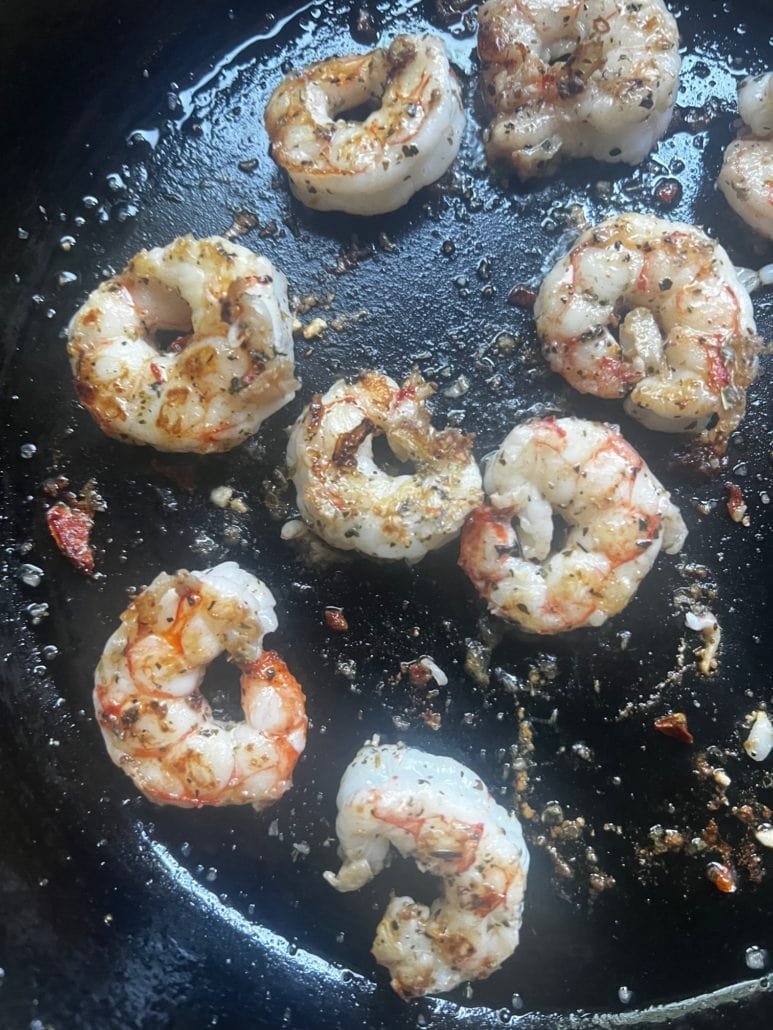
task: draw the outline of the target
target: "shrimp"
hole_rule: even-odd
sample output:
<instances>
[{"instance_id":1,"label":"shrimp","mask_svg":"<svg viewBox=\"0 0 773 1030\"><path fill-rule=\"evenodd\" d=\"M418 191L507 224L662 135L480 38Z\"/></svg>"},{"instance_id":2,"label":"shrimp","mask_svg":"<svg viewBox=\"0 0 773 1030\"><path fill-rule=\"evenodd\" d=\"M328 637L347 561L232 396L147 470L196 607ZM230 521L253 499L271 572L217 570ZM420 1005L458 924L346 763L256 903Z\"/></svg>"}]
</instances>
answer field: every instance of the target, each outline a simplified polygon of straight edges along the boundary
<instances>
[{"instance_id":1,"label":"shrimp","mask_svg":"<svg viewBox=\"0 0 773 1030\"><path fill-rule=\"evenodd\" d=\"M181 571L173 576L162 573L138 596L121 617L121 625L109 639L95 673L94 706L109 755L152 803L190 808L248 803L258 811L280 798L291 785L292 771L305 746L307 725L304 693L277 652L262 650L262 636L277 629L273 595L263 583L231 561L200 573ZM207 666L224 650L241 671L241 701L246 720L230 724L216 719L199 689Z\"/></svg>"},{"instance_id":2,"label":"shrimp","mask_svg":"<svg viewBox=\"0 0 773 1030\"><path fill-rule=\"evenodd\" d=\"M390 971L392 988L405 1000L433 992L446 992L466 980L486 978L498 969L518 945L529 859L519 820L494 801L481 780L472 771L451 758L431 755L403 744L378 746L377 737L360 750L343 775L337 799L338 813L336 827L343 863L338 874L324 872L325 879L340 892L357 890L374 878L387 864L391 844L403 857L414 857L419 869L442 879L442 894L428 908L409 897L393 897L378 926L372 952L377 961Z\"/></svg>"},{"instance_id":3,"label":"shrimp","mask_svg":"<svg viewBox=\"0 0 773 1030\"><path fill-rule=\"evenodd\" d=\"M488 0L479 7L478 52L481 60L484 95L495 115L483 138L489 160L513 168L521 179L553 173L564 157L592 157L605 162L639 164L668 129L676 96L680 66L677 23L660 0L638 0L636 4L621 0Z\"/></svg>"},{"instance_id":4,"label":"shrimp","mask_svg":"<svg viewBox=\"0 0 773 1030\"><path fill-rule=\"evenodd\" d=\"M585 626L597 627L626 606L662 548L671 555L680 550L688 533L678 509L639 455L612 426L574 418L549 418L525 423L512 430L487 467L483 482L491 503L472 512L462 534L460 564L494 614L514 622L530 633L554 634ZM566 539L557 546L554 540L553 513L567 525Z\"/></svg>"},{"instance_id":5,"label":"shrimp","mask_svg":"<svg viewBox=\"0 0 773 1030\"><path fill-rule=\"evenodd\" d=\"M432 427L425 402L434 389L415 373L401 387L380 372L364 372L354 384L339 379L323 396L316 395L292 428L287 453L288 466L297 491L298 505L303 518L329 545L344 550L354 550L374 558L401 559L414 563L458 534L468 513L482 501L481 475L471 451L472 438L454 429L439 431ZM391 476L379 467L373 457L373 437L384 435L397 458L415 464L416 473Z\"/></svg>"},{"instance_id":6,"label":"shrimp","mask_svg":"<svg viewBox=\"0 0 773 1030\"><path fill-rule=\"evenodd\" d=\"M440 178L452 164L458 152L466 123L459 83L449 64L442 40L432 35L399 35L388 48L327 59L288 76L274 91L264 114L273 158L288 174L293 194L306 205L317 210L336 210L358 215L371 215L392 211L404 205L416 191ZM371 111L363 120L338 118L363 106Z\"/></svg>"},{"instance_id":7,"label":"shrimp","mask_svg":"<svg viewBox=\"0 0 773 1030\"><path fill-rule=\"evenodd\" d=\"M745 124L736 138L726 149L718 181L719 186L728 202L744 221L764 236L773 240L773 71L743 80L738 89L738 105L740 114Z\"/></svg>"},{"instance_id":8,"label":"shrimp","mask_svg":"<svg viewBox=\"0 0 773 1030\"><path fill-rule=\"evenodd\" d=\"M165 247L139 252L121 273L98 286L70 322L68 347L78 397L105 433L124 442L150 445L162 451L212 452L228 450L255 432L266 418L291 400L299 385L294 376L292 324L287 297L287 280L269 261L219 236L198 240L185 235ZM158 333L176 337L165 350L159 342Z\"/></svg>"},{"instance_id":9,"label":"shrimp","mask_svg":"<svg viewBox=\"0 0 773 1030\"><path fill-rule=\"evenodd\" d=\"M543 351L550 365L577 390L605 398L625 398L625 410L653 431L699 433L714 425L702 438L722 455L729 435L743 419L747 389L757 375L759 346L751 302L723 248L696 227L631 212L612 217L583 233L569 252L546 276L533 308Z\"/></svg>"}]
</instances>

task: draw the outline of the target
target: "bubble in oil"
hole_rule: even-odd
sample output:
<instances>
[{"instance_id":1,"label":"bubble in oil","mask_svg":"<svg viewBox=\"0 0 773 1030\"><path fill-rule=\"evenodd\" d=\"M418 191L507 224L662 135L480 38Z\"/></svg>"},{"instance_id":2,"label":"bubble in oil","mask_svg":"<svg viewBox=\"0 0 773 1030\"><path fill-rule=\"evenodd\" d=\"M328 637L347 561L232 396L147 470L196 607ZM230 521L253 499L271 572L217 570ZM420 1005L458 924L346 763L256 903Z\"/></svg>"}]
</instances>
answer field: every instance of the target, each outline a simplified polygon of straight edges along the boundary
<instances>
[{"instance_id":1,"label":"bubble in oil","mask_svg":"<svg viewBox=\"0 0 773 1030\"><path fill-rule=\"evenodd\" d=\"M31 459L37 452L37 448L35 444L31 443L23 443L20 448L20 456L24 459Z\"/></svg>"},{"instance_id":2,"label":"bubble in oil","mask_svg":"<svg viewBox=\"0 0 773 1030\"><path fill-rule=\"evenodd\" d=\"M745 952L745 963L748 968L755 971L760 971L766 968L769 962L769 956L767 950L757 946L749 946Z\"/></svg>"},{"instance_id":3,"label":"bubble in oil","mask_svg":"<svg viewBox=\"0 0 773 1030\"><path fill-rule=\"evenodd\" d=\"M18 576L25 585L32 587L36 587L40 585L45 575L43 570L35 565L26 563L20 566Z\"/></svg>"}]
</instances>

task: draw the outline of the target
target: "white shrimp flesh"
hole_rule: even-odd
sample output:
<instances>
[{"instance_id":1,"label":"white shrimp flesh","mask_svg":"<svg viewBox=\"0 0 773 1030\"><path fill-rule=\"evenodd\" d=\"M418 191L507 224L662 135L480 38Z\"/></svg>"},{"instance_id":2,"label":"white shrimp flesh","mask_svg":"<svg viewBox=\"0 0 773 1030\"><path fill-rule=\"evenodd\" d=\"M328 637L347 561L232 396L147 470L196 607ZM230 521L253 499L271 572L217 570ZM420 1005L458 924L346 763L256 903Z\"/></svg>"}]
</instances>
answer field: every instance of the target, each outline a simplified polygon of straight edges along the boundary
<instances>
[{"instance_id":1,"label":"white shrimp flesh","mask_svg":"<svg viewBox=\"0 0 773 1030\"><path fill-rule=\"evenodd\" d=\"M305 695L278 653L262 650L262 636L277 629L273 596L263 583L231 561L202 572L162 573L134 599L107 643L95 673L94 708L110 756L152 803L190 808L251 803L258 811L281 797L291 785L292 771L306 743ZM207 666L224 651L239 668L244 722L218 721L200 690Z\"/></svg>"},{"instance_id":2,"label":"white shrimp flesh","mask_svg":"<svg viewBox=\"0 0 773 1030\"><path fill-rule=\"evenodd\" d=\"M360 750L344 773L338 794L336 827L343 863L338 873L325 872L325 879L340 892L360 889L383 870L393 846L402 856L414 858L419 869L442 880L442 893L428 908L409 897L393 897L378 926L372 952L377 961L390 971L392 988L405 1000L431 993L448 991L464 981L489 977L518 946L529 858L518 818L496 803L477 774L451 758L432 755L401 744L384 746L370 741Z\"/></svg>"},{"instance_id":3,"label":"white shrimp flesh","mask_svg":"<svg viewBox=\"0 0 773 1030\"><path fill-rule=\"evenodd\" d=\"M768 239L773 239L773 71L745 79L738 87L738 109L744 124L736 139L726 148L718 184L729 204L744 221Z\"/></svg>"},{"instance_id":4,"label":"white shrimp flesh","mask_svg":"<svg viewBox=\"0 0 773 1030\"><path fill-rule=\"evenodd\" d=\"M482 499L481 474L472 453L472 438L454 429L436 430L431 424L425 401L434 390L416 373L400 386L381 372L365 372L353 384L339 379L323 396L316 395L292 428L287 453L288 468L296 487L299 509L306 523L332 547L356 551L374 558L416 560L458 535L467 515ZM373 455L373 439L383 435L399 461L412 463L416 471L392 475L379 466Z\"/></svg>"},{"instance_id":5,"label":"white shrimp flesh","mask_svg":"<svg viewBox=\"0 0 773 1030\"><path fill-rule=\"evenodd\" d=\"M329 58L289 75L274 91L264 114L273 157L288 174L294 196L316 210L335 210L357 215L372 215L392 211L404 205L416 191L440 178L454 162L463 137L465 118L459 83L449 64L443 41L432 35L399 35L387 49ZM362 108L370 109L363 120L347 119L346 114Z\"/></svg>"},{"instance_id":6,"label":"white shrimp flesh","mask_svg":"<svg viewBox=\"0 0 773 1030\"><path fill-rule=\"evenodd\" d=\"M724 453L728 437L744 417L747 389L757 375L759 345L751 301L724 249L697 227L642 214L628 213L612 217L587 230L545 278L534 306L538 332L548 364L577 390L605 398L625 398L625 411L653 430L697 434L720 455Z\"/></svg>"},{"instance_id":7,"label":"white shrimp flesh","mask_svg":"<svg viewBox=\"0 0 773 1030\"><path fill-rule=\"evenodd\" d=\"M124 442L150 445L160 450L205 453L230 449L257 431L263 421L292 399L299 385L294 376L293 340L285 277L268 260L219 236L200 240L185 235L166 246L139 252L121 273L98 286L70 322L68 348L78 397L105 433Z\"/></svg>"},{"instance_id":8,"label":"white shrimp flesh","mask_svg":"<svg viewBox=\"0 0 773 1030\"><path fill-rule=\"evenodd\" d=\"M549 418L523 423L512 430L489 463L483 481L490 502L472 513L462 533L460 563L492 612L535 634L555 634L582 627L597 627L627 605L662 548L670 555L680 550L688 533L678 509L642 459L613 426L574 418ZM566 535L554 542L554 515L565 524Z\"/></svg>"},{"instance_id":9,"label":"white shrimp flesh","mask_svg":"<svg viewBox=\"0 0 773 1030\"><path fill-rule=\"evenodd\" d=\"M488 0L479 7L478 53L481 61L484 97L495 115L484 137L488 160L514 170L522 180L552 173L565 157L592 157L604 162L639 164L668 129L677 91L680 65L678 28L674 19L660 0Z\"/></svg>"}]
</instances>

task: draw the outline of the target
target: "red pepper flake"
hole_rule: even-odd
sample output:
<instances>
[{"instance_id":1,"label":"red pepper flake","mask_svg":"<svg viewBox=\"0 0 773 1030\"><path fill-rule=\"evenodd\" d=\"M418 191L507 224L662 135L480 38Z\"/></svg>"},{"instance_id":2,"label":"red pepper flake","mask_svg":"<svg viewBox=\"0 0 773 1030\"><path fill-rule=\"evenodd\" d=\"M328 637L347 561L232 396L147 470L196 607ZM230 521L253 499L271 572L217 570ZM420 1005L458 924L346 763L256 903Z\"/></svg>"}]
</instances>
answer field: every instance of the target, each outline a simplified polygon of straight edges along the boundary
<instances>
[{"instance_id":1,"label":"red pepper flake","mask_svg":"<svg viewBox=\"0 0 773 1030\"><path fill-rule=\"evenodd\" d=\"M529 308L533 306L536 300L538 293L536 289L525 284L516 284L510 291L507 298L507 303L511 306L515 306L523 308Z\"/></svg>"},{"instance_id":2,"label":"red pepper flake","mask_svg":"<svg viewBox=\"0 0 773 1030\"><path fill-rule=\"evenodd\" d=\"M681 199L682 193L682 188L680 183L676 179L667 178L660 181L655 188L655 198L663 205L667 207L671 207Z\"/></svg>"},{"instance_id":3,"label":"red pepper flake","mask_svg":"<svg viewBox=\"0 0 773 1030\"><path fill-rule=\"evenodd\" d=\"M150 368L155 380L158 383L165 383L167 379L165 372L156 362L151 362Z\"/></svg>"},{"instance_id":4,"label":"red pepper flake","mask_svg":"<svg viewBox=\"0 0 773 1030\"><path fill-rule=\"evenodd\" d=\"M717 862L712 862L707 866L706 875L709 881L720 891L724 893L734 893L737 889L735 874L731 866Z\"/></svg>"},{"instance_id":5,"label":"red pepper flake","mask_svg":"<svg viewBox=\"0 0 773 1030\"><path fill-rule=\"evenodd\" d=\"M425 664L420 661L414 661L405 666L411 686L423 686L427 684L432 677L432 672Z\"/></svg>"},{"instance_id":6,"label":"red pepper flake","mask_svg":"<svg viewBox=\"0 0 773 1030\"><path fill-rule=\"evenodd\" d=\"M685 714L681 712L675 712L659 718L655 720L654 725L655 729L662 734L673 738L685 743L693 743L694 738L691 732L689 731Z\"/></svg>"},{"instance_id":7,"label":"red pepper flake","mask_svg":"<svg viewBox=\"0 0 773 1030\"><path fill-rule=\"evenodd\" d=\"M729 515L734 522L749 526L749 519L747 513L747 507L743 493L741 489L737 484L731 483L726 483L725 485L729 495L726 504Z\"/></svg>"},{"instance_id":8,"label":"red pepper flake","mask_svg":"<svg viewBox=\"0 0 773 1030\"><path fill-rule=\"evenodd\" d=\"M344 614L343 609L334 607L327 607L324 611L324 616L325 622L328 628L336 632L346 632L349 628L348 622Z\"/></svg>"},{"instance_id":9,"label":"red pepper flake","mask_svg":"<svg viewBox=\"0 0 773 1030\"><path fill-rule=\"evenodd\" d=\"M47 511L46 518L50 532L59 550L73 565L79 571L89 575L93 574L95 561L89 539L93 524L93 519L90 513L78 508L73 508L62 502L58 502Z\"/></svg>"}]
</instances>

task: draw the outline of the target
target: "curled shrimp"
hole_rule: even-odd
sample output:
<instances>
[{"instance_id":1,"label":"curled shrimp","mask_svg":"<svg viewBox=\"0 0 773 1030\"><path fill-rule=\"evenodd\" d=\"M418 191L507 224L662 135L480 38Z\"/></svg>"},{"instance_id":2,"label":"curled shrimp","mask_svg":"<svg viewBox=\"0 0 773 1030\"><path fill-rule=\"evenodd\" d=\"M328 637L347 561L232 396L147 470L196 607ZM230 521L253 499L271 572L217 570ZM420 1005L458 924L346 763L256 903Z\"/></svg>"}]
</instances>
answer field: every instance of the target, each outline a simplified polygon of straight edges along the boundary
<instances>
[{"instance_id":1,"label":"curled shrimp","mask_svg":"<svg viewBox=\"0 0 773 1030\"><path fill-rule=\"evenodd\" d=\"M532 633L554 634L585 626L598 626L625 607L662 548L670 555L679 551L688 533L679 511L638 454L612 426L574 418L549 418L525 423L513 429L488 465L483 482L491 502L472 513L462 533L460 564L492 611ZM554 512L567 525L566 539L554 550Z\"/></svg>"},{"instance_id":2,"label":"curled shrimp","mask_svg":"<svg viewBox=\"0 0 773 1030\"><path fill-rule=\"evenodd\" d=\"M323 60L287 77L274 91L264 114L273 157L288 174L294 195L310 208L368 215L392 211L405 204L416 191L440 178L452 164L460 147L465 121L459 83L450 67L442 40L432 35L400 35L387 48ZM338 117L363 106L372 109L363 121Z\"/></svg>"},{"instance_id":3,"label":"curled shrimp","mask_svg":"<svg viewBox=\"0 0 773 1030\"><path fill-rule=\"evenodd\" d=\"M277 628L273 598L268 587L231 561L200 573L181 571L173 576L162 573L135 599L121 617L121 625L108 640L95 674L94 702L96 714L109 755L152 803L190 808L250 803L257 811L277 800L291 785L292 771L305 746L307 723L304 694L278 653L261 649L263 636ZM224 650L241 671L242 722L228 723L216 719L199 689L207 666Z\"/></svg>"},{"instance_id":4,"label":"curled shrimp","mask_svg":"<svg viewBox=\"0 0 773 1030\"><path fill-rule=\"evenodd\" d=\"M440 547L458 534L467 515L482 499L480 472L472 454L472 438L454 429L439 431L432 427L425 403L434 390L416 373L401 386L379 372L365 372L354 384L340 379L322 396L316 395L292 428L287 453L288 468L296 487L299 510L307 524L331 546L379 558L418 561L430 550ZM390 475L373 460L373 438L383 435L400 461L414 462L415 474Z\"/></svg>"},{"instance_id":5,"label":"curled shrimp","mask_svg":"<svg viewBox=\"0 0 773 1030\"><path fill-rule=\"evenodd\" d=\"M413 857L420 869L442 879L442 894L428 908L409 897L392 897L377 929L372 952L377 961L390 971L392 988L405 1000L430 993L447 991L466 980L486 978L500 967L518 945L529 858L518 819L495 802L480 779L469 769L450 758L431 755L401 744L379 746L375 740L363 746L345 772L338 792L336 829L343 863L338 873L325 872L325 879L340 892L359 889L376 876L387 863L391 844L403 857Z\"/></svg>"},{"instance_id":6,"label":"curled shrimp","mask_svg":"<svg viewBox=\"0 0 773 1030\"><path fill-rule=\"evenodd\" d=\"M287 297L287 280L269 261L219 236L198 240L185 235L165 247L139 252L121 273L98 286L70 322L68 347L78 397L104 432L124 442L150 445L162 451L212 452L230 449L255 432L266 418L291 400L299 385L294 377L292 326ZM160 333L175 337L165 350L159 342Z\"/></svg>"},{"instance_id":7,"label":"curled shrimp","mask_svg":"<svg viewBox=\"0 0 773 1030\"><path fill-rule=\"evenodd\" d=\"M742 219L764 236L773 240L773 71L744 79L738 88L738 107L744 125L737 137L726 149L718 181L719 186L729 203Z\"/></svg>"},{"instance_id":8,"label":"curled shrimp","mask_svg":"<svg viewBox=\"0 0 773 1030\"><path fill-rule=\"evenodd\" d=\"M601 161L639 164L652 149L669 125L676 95L680 65L677 25L661 0L524 0L486 0L479 9L478 52L481 60L484 95L495 115L484 137L489 160L512 167L521 179L552 173L564 157L593 157Z\"/></svg>"},{"instance_id":9,"label":"curled shrimp","mask_svg":"<svg viewBox=\"0 0 773 1030\"><path fill-rule=\"evenodd\" d=\"M667 432L705 433L703 438L722 454L728 437L744 417L746 390L757 374L759 346L751 302L723 248L696 227L641 214L615 215L583 233L569 252L550 270L539 291L534 311L543 351L551 367L581 392L607 398L625 398L625 410L649 428Z\"/></svg>"}]
</instances>

